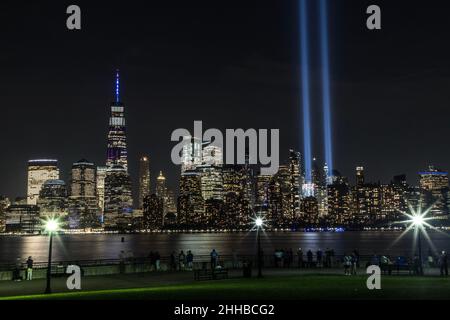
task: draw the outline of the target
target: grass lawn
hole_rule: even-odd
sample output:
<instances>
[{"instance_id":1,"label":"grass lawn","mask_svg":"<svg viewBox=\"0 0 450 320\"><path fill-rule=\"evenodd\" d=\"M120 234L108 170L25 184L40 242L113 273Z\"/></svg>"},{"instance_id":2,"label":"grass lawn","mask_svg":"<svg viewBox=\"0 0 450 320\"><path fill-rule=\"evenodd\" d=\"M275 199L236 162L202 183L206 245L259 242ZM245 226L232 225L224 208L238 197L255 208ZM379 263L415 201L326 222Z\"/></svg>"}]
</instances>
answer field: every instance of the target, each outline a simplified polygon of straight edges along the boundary
<instances>
[{"instance_id":1,"label":"grass lawn","mask_svg":"<svg viewBox=\"0 0 450 320\"><path fill-rule=\"evenodd\" d=\"M94 300L123 299L180 300L191 300L200 299L205 300L224 299L285 299L289 300L308 299L450 299L450 278L397 276L381 276L381 290L368 290L366 286L366 276L349 277L332 275L304 275L302 276L269 276L262 279L236 279L200 282L186 284L141 288L94 291L82 291L67 293L57 293L50 295L40 295L0 298L0 300L15 300L19 299L34 300L44 299L61 300L77 299Z\"/></svg>"}]
</instances>

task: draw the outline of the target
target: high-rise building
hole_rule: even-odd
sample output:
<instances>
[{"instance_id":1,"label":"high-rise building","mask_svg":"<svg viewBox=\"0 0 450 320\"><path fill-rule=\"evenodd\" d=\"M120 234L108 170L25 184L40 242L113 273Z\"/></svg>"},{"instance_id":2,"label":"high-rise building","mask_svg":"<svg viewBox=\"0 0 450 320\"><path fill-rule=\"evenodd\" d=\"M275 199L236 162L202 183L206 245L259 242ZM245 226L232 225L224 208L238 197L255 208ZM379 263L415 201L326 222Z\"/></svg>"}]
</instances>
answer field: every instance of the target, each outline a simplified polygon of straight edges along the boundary
<instances>
[{"instance_id":1,"label":"high-rise building","mask_svg":"<svg viewBox=\"0 0 450 320\"><path fill-rule=\"evenodd\" d=\"M98 205L100 212L101 216L100 220L102 224L103 223L104 209L104 204L105 186L105 182L107 171L107 167L105 166L98 166L97 169L96 185L97 193L97 199Z\"/></svg>"},{"instance_id":2,"label":"high-rise building","mask_svg":"<svg viewBox=\"0 0 450 320\"><path fill-rule=\"evenodd\" d=\"M96 166L84 158L72 165L69 204L69 224L71 228L83 228L98 227L101 219L101 214L98 205L96 182Z\"/></svg>"},{"instance_id":3,"label":"high-rise building","mask_svg":"<svg viewBox=\"0 0 450 320\"><path fill-rule=\"evenodd\" d=\"M362 166L358 166L357 168L356 166L356 187L363 186L365 182L364 175L364 168Z\"/></svg>"},{"instance_id":4,"label":"high-rise building","mask_svg":"<svg viewBox=\"0 0 450 320\"><path fill-rule=\"evenodd\" d=\"M59 173L58 164L57 160L49 159L39 159L35 160L28 160L28 171L27 200L27 204L32 205L36 205L39 197L39 193L44 182L48 180L55 180L59 179Z\"/></svg>"},{"instance_id":5,"label":"high-rise building","mask_svg":"<svg viewBox=\"0 0 450 320\"><path fill-rule=\"evenodd\" d=\"M433 166L429 166L428 170L419 173L419 183L421 191L422 197L423 206L432 207L431 212L433 216L445 216L449 214L449 182L448 173L436 168Z\"/></svg>"},{"instance_id":6,"label":"high-rise building","mask_svg":"<svg viewBox=\"0 0 450 320\"><path fill-rule=\"evenodd\" d=\"M155 194L151 194L144 198L143 208L144 228L152 230L159 230L163 227L164 213L164 206L163 199Z\"/></svg>"},{"instance_id":7,"label":"high-rise building","mask_svg":"<svg viewBox=\"0 0 450 320\"><path fill-rule=\"evenodd\" d=\"M157 176L156 185L156 195L159 197L164 198L166 195L167 190L166 185L166 179L161 170L158 177Z\"/></svg>"},{"instance_id":8,"label":"high-rise building","mask_svg":"<svg viewBox=\"0 0 450 320\"><path fill-rule=\"evenodd\" d=\"M223 186L222 167L213 165L202 165L197 167L197 171L200 172L201 186L202 196L205 200L212 199L223 200Z\"/></svg>"},{"instance_id":9,"label":"high-rise building","mask_svg":"<svg viewBox=\"0 0 450 320\"><path fill-rule=\"evenodd\" d=\"M4 196L0 196L0 233L5 231L6 225L6 211L10 204L10 203L8 198Z\"/></svg>"},{"instance_id":10,"label":"high-rise building","mask_svg":"<svg viewBox=\"0 0 450 320\"><path fill-rule=\"evenodd\" d=\"M202 162L204 165L219 166L223 164L223 153L221 148L217 146L208 145L203 147L202 154Z\"/></svg>"},{"instance_id":11,"label":"high-rise building","mask_svg":"<svg viewBox=\"0 0 450 320\"><path fill-rule=\"evenodd\" d=\"M104 221L105 228L110 229L126 229L131 225L132 213L132 199L131 180L129 174L123 166L119 165L116 165L109 169L108 169L105 181L105 198Z\"/></svg>"},{"instance_id":12,"label":"high-rise building","mask_svg":"<svg viewBox=\"0 0 450 320\"><path fill-rule=\"evenodd\" d=\"M336 226L341 226L351 224L352 220L351 209L351 200L350 189L347 183L342 179L336 179L332 184L328 185L327 191L328 195L328 218L331 223Z\"/></svg>"},{"instance_id":13,"label":"high-rise building","mask_svg":"<svg viewBox=\"0 0 450 320\"><path fill-rule=\"evenodd\" d=\"M43 185L40 192L39 197L37 204L40 209L40 218L46 220L44 219L57 218L65 227L66 223L68 205L67 190L65 182L61 180L47 180Z\"/></svg>"},{"instance_id":14,"label":"high-rise building","mask_svg":"<svg viewBox=\"0 0 450 320\"><path fill-rule=\"evenodd\" d=\"M42 227L39 215L39 207L36 205L31 205L20 202L19 203L15 203L9 206L6 213L6 232L36 233L40 232L42 229Z\"/></svg>"},{"instance_id":15,"label":"high-rise building","mask_svg":"<svg viewBox=\"0 0 450 320\"><path fill-rule=\"evenodd\" d=\"M202 143L201 139L196 137L187 136L182 139L188 142L184 144L181 153L181 171L182 173L187 170L194 170L197 166L202 164Z\"/></svg>"},{"instance_id":16,"label":"high-rise building","mask_svg":"<svg viewBox=\"0 0 450 320\"><path fill-rule=\"evenodd\" d=\"M120 165L127 171L128 166L126 134L126 127L124 111L124 106L120 99L119 82L119 73L117 70L116 75L116 80L115 101L111 103L111 115L109 121L109 127L107 147L107 156L106 167L111 168L115 165Z\"/></svg>"},{"instance_id":17,"label":"high-rise building","mask_svg":"<svg viewBox=\"0 0 450 320\"><path fill-rule=\"evenodd\" d=\"M149 157L147 156L143 156L140 158L139 167L139 189L138 208L142 209L143 207L144 198L148 195L150 194L150 174Z\"/></svg>"},{"instance_id":18,"label":"high-rise building","mask_svg":"<svg viewBox=\"0 0 450 320\"><path fill-rule=\"evenodd\" d=\"M180 182L180 195L178 198L178 221L181 226L184 227L200 226L205 224L206 217L205 214L204 200L201 194L201 178L200 173L195 170L187 170L181 175Z\"/></svg>"}]
</instances>

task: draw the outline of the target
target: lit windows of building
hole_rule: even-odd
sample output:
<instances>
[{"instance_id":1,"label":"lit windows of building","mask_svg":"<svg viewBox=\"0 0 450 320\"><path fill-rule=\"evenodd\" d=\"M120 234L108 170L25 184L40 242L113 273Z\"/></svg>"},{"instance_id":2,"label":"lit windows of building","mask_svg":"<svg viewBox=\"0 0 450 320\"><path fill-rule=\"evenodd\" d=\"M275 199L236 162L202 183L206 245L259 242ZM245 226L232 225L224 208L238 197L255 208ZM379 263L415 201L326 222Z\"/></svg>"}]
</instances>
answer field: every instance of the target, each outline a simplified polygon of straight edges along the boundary
<instances>
[{"instance_id":1,"label":"lit windows of building","mask_svg":"<svg viewBox=\"0 0 450 320\"><path fill-rule=\"evenodd\" d=\"M59 179L59 173L58 164L57 160L49 159L38 159L36 160L29 160L28 165L27 204L36 205L39 197L39 193L44 182L48 180L55 180Z\"/></svg>"}]
</instances>

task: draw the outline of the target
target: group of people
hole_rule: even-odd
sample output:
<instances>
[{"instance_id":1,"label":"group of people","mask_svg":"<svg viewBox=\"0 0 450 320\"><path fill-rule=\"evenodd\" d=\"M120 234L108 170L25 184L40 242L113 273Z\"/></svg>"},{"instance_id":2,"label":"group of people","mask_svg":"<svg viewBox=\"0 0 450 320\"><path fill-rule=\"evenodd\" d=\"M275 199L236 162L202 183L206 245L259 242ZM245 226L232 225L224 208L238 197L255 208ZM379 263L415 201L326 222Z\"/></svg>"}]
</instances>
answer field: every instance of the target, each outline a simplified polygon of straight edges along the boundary
<instances>
[{"instance_id":1,"label":"group of people","mask_svg":"<svg viewBox=\"0 0 450 320\"><path fill-rule=\"evenodd\" d=\"M356 248L351 254L346 253L343 258L344 274L347 275L355 275L357 274L357 270L360 266L360 257L359 252Z\"/></svg>"},{"instance_id":2,"label":"group of people","mask_svg":"<svg viewBox=\"0 0 450 320\"><path fill-rule=\"evenodd\" d=\"M297 252L298 260L298 268L311 268L315 267L324 268L322 267L329 268L334 265L334 258L335 254L333 249L327 248L324 252L320 249L316 250L315 259L313 252L309 249L306 253L306 259L305 259L303 250L300 247Z\"/></svg>"},{"instance_id":3,"label":"group of people","mask_svg":"<svg viewBox=\"0 0 450 320\"><path fill-rule=\"evenodd\" d=\"M194 256L191 250L188 250L186 254L185 254L183 250L181 250L177 258L175 251L172 252L170 258L169 266L171 271L175 271L177 270L181 271L186 270L192 270L193 268L193 264Z\"/></svg>"},{"instance_id":4,"label":"group of people","mask_svg":"<svg viewBox=\"0 0 450 320\"><path fill-rule=\"evenodd\" d=\"M20 257L16 259L16 262L15 267L13 271L12 278L13 281L22 281L23 279L21 275L22 265L22 261ZM34 262L32 258L32 256L29 256L27 260L25 262L26 268L25 279L28 280L32 280L33 278L33 266Z\"/></svg>"}]
</instances>

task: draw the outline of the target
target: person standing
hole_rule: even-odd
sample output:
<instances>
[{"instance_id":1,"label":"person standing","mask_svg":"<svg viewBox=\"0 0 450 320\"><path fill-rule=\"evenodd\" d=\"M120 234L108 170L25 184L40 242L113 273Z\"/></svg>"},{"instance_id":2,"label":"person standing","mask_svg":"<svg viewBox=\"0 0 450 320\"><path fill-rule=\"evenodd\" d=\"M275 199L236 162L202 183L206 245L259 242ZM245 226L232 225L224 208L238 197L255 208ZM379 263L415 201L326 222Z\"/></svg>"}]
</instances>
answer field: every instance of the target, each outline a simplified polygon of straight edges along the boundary
<instances>
[{"instance_id":1,"label":"person standing","mask_svg":"<svg viewBox=\"0 0 450 320\"><path fill-rule=\"evenodd\" d=\"M175 271L176 269L176 260L175 253L174 250L171 254L170 259L170 269L171 271Z\"/></svg>"},{"instance_id":2,"label":"person standing","mask_svg":"<svg viewBox=\"0 0 450 320\"><path fill-rule=\"evenodd\" d=\"M216 269L217 266L218 254L214 248L210 254L211 260L211 267L212 269Z\"/></svg>"},{"instance_id":3,"label":"person standing","mask_svg":"<svg viewBox=\"0 0 450 320\"><path fill-rule=\"evenodd\" d=\"M442 251L442 253L439 260L440 270L441 277L442 276L448 276L448 257L446 251Z\"/></svg>"},{"instance_id":4,"label":"person standing","mask_svg":"<svg viewBox=\"0 0 450 320\"><path fill-rule=\"evenodd\" d=\"M31 256L29 256L26 262L27 266L27 274L26 279L28 280L32 280L33 270L33 260Z\"/></svg>"},{"instance_id":5,"label":"person standing","mask_svg":"<svg viewBox=\"0 0 450 320\"><path fill-rule=\"evenodd\" d=\"M322 267L322 261L323 253L321 249L319 249L316 253L317 267Z\"/></svg>"},{"instance_id":6,"label":"person standing","mask_svg":"<svg viewBox=\"0 0 450 320\"><path fill-rule=\"evenodd\" d=\"M239 267L239 263L237 253L233 248L232 250L232 264L234 269L237 269Z\"/></svg>"},{"instance_id":7,"label":"person standing","mask_svg":"<svg viewBox=\"0 0 450 320\"><path fill-rule=\"evenodd\" d=\"M179 269L180 271L184 270L185 266L185 255L182 249L178 257Z\"/></svg>"},{"instance_id":8,"label":"person standing","mask_svg":"<svg viewBox=\"0 0 450 320\"><path fill-rule=\"evenodd\" d=\"M356 268L360 268L360 257L359 250L357 249L355 249L353 253L356 260Z\"/></svg>"},{"instance_id":9,"label":"person standing","mask_svg":"<svg viewBox=\"0 0 450 320\"><path fill-rule=\"evenodd\" d=\"M302 268L304 267L303 254L302 248L299 248L297 252L298 260L298 268Z\"/></svg>"},{"instance_id":10,"label":"person standing","mask_svg":"<svg viewBox=\"0 0 450 320\"><path fill-rule=\"evenodd\" d=\"M190 272L193 268L193 259L194 257L191 251L189 250L186 257L187 265L189 271L190 269Z\"/></svg>"},{"instance_id":11,"label":"person standing","mask_svg":"<svg viewBox=\"0 0 450 320\"><path fill-rule=\"evenodd\" d=\"M355 253L353 253L351 257L351 275L356 275L357 273L357 257Z\"/></svg>"},{"instance_id":12,"label":"person standing","mask_svg":"<svg viewBox=\"0 0 450 320\"><path fill-rule=\"evenodd\" d=\"M352 259L349 255L345 254L344 257L344 271L345 275L351 275L350 270L352 263Z\"/></svg>"},{"instance_id":13,"label":"person standing","mask_svg":"<svg viewBox=\"0 0 450 320\"><path fill-rule=\"evenodd\" d=\"M313 254L311 250L308 250L307 255L307 267L310 268L313 266Z\"/></svg>"},{"instance_id":14,"label":"person standing","mask_svg":"<svg viewBox=\"0 0 450 320\"><path fill-rule=\"evenodd\" d=\"M154 254L155 266L155 270L158 271L160 270L160 263L161 257L158 251L157 250Z\"/></svg>"}]
</instances>

